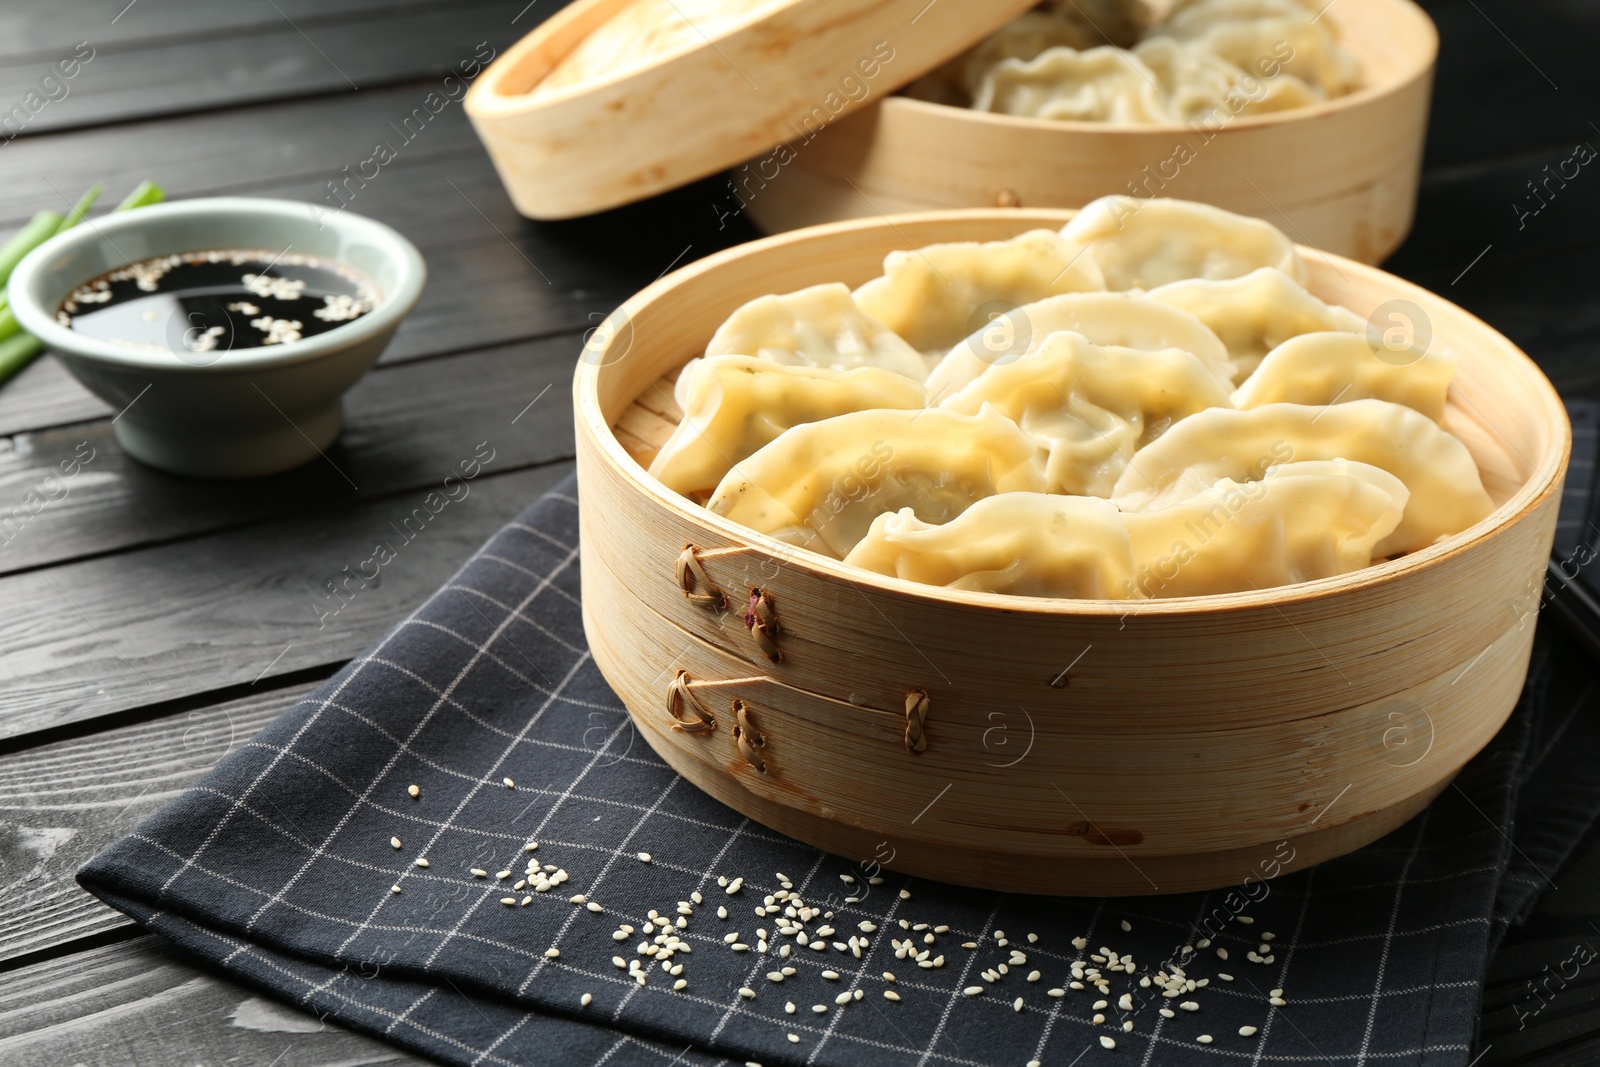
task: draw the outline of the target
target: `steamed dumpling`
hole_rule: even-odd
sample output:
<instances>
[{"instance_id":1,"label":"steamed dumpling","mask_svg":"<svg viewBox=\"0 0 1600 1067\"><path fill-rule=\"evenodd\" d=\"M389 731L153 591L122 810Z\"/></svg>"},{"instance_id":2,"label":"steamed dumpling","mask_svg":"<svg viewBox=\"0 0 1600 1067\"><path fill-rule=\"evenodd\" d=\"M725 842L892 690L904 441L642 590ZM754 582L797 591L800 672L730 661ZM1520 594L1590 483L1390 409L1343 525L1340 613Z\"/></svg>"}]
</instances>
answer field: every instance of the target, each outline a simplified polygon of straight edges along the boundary
<instances>
[{"instance_id":1,"label":"steamed dumpling","mask_svg":"<svg viewBox=\"0 0 1600 1067\"><path fill-rule=\"evenodd\" d=\"M1135 573L1128 532L1116 507L1105 500L1012 491L978 501L945 525L923 522L910 507L880 515L844 562L877 573L949 588L1030 596L1089 599L1119 599L1128 595Z\"/></svg>"},{"instance_id":2,"label":"steamed dumpling","mask_svg":"<svg viewBox=\"0 0 1600 1067\"><path fill-rule=\"evenodd\" d=\"M869 410L791 428L732 470L717 488L707 506L712 511L749 528L842 559L866 533L876 515L908 507L926 521L945 523L977 500L1003 492L1044 490L1043 462L1037 445L1014 423L991 409L967 416L938 408L919 411Z\"/></svg>"},{"instance_id":3,"label":"steamed dumpling","mask_svg":"<svg viewBox=\"0 0 1600 1067\"><path fill-rule=\"evenodd\" d=\"M1326 406L1271 404L1247 410L1216 408L1188 417L1132 457L1113 490L1112 499L1126 511L1150 511L1181 502L1225 479L1253 481L1270 467L1294 461L1346 459L1379 467L1401 479L1411 495L1400 525L1375 548L1379 557L1414 551L1463 530L1489 515L1493 507L1470 453L1461 442L1418 411L1382 400L1368 399Z\"/></svg>"},{"instance_id":4,"label":"steamed dumpling","mask_svg":"<svg viewBox=\"0 0 1600 1067\"><path fill-rule=\"evenodd\" d=\"M1061 293L1106 289L1104 281L1092 259L1052 230L1033 230L1006 241L935 244L917 250L890 252L884 262L885 275L862 285L853 295L860 308L918 349L942 353L990 318L985 309L998 304L1002 311Z\"/></svg>"},{"instance_id":5,"label":"steamed dumpling","mask_svg":"<svg viewBox=\"0 0 1600 1067\"><path fill-rule=\"evenodd\" d=\"M1189 0L1177 4L1158 31L1162 36L1193 43L1246 70L1263 73L1260 68L1264 60L1276 60L1277 73L1272 80L1288 77L1314 88L1324 98L1349 92L1359 81L1359 60L1339 43L1330 22L1318 18L1323 6L1302 3L1298 0Z\"/></svg>"},{"instance_id":6,"label":"steamed dumpling","mask_svg":"<svg viewBox=\"0 0 1600 1067\"><path fill-rule=\"evenodd\" d=\"M1346 308L1326 304L1308 292L1304 286L1278 269L1264 268L1237 278L1222 280L1195 279L1173 282L1150 291L1149 298L1192 313L1223 340L1237 369L1236 381L1241 381L1254 371L1267 353L1292 337L1311 332L1365 332L1366 322Z\"/></svg>"},{"instance_id":7,"label":"steamed dumpling","mask_svg":"<svg viewBox=\"0 0 1600 1067\"><path fill-rule=\"evenodd\" d=\"M918 409L926 405L923 387L901 375L873 367L860 367L845 371L775 363L745 355L721 355L693 361L679 377L677 393L685 415L650 466L650 473L669 488L685 495L711 492L733 467L793 426L872 408Z\"/></svg>"},{"instance_id":8,"label":"steamed dumpling","mask_svg":"<svg viewBox=\"0 0 1600 1067\"><path fill-rule=\"evenodd\" d=\"M1047 450L1046 485L1049 492L1108 497L1131 456L1171 424L1206 408L1231 405L1228 392L1194 355L1175 349L1148 351L1091 344L1078 333L1059 332L1048 335L1039 348L1010 362L990 367L963 389L940 403L943 408L972 415L987 405L1018 424Z\"/></svg>"},{"instance_id":9,"label":"steamed dumpling","mask_svg":"<svg viewBox=\"0 0 1600 1067\"><path fill-rule=\"evenodd\" d=\"M1291 338L1269 352L1249 378L1232 394L1235 408L1253 408L1272 403L1329 404L1372 398L1405 405L1443 425L1447 393L1455 371L1455 360L1436 354L1395 353L1376 344L1365 333L1315 332Z\"/></svg>"},{"instance_id":10,"label":"steamed dumpling","mask_svg":"<svg viewBox=\"0 0 1600 1067\"><path fill-rule=\"evenodd\" d=\"M1010 361L1041 346L1054 332L1069 331L1085 336L1091 343L1151 351L1174 348L1193 353L1222 384L1231 386L1233 367L1223 341L1191 314L1131 292L1072 293L1048 298L998 316L954 347L931 372L925 385L933 403L953 394L991 366Z\"/></svg>"},{"instance_id":11,"label":"steamed dumpling","mask_svg":"<svg viewBox=\"0 0 1600 1067\"><path fill-rule=\"evenodd\" d=\"M1225 121L1225 117L1281 111L1318 102L1324 95L1292 75L1282 72L1271 78L1255 76L1201 43L1183 41L1155 35L1137 45L1132 51L1157 78L1175 120L1184 122Z\"/></svg>"},{"instance_id":12,"label":"steamed dumpling","mask_svg":"<svg viewBox=\"0 0 1600 1067\"><path fill-rule=\"evenodd\" d=\"M1061 231L1066 241L1086 247L1103 272L1108 289L1150 288L1185 279L1233 279L1263 267L1273 267L1302 282L1306 276L1304 265L1290 240L1272 224L1199 203L1161 198L1144 199L1121 195L1104 197L1086 205Z\"/></svg>"},{"instance_id":13,"label":"steamed dumpling","mask_svg":"<svg viewBox=\"0 0 1600 1067\"><path fill-rule=\"evenodd\" d=\"M974 110L1032 118L1060 120L1127 123L1169 122L1174 119L1155 76L1135 54L1115 47L1097 47L1082 51L1066 48L1050 48L1029 61L1007 59L993 65L981 79L971 105Z\"/></svg>"},{"instance_id":14,"label":"steamed dumpling","mask_svg":"<svg viewBox=\"0 0 1600 1067\"><path fill-rule=\"evenodd\" d=\"M1226 478L1186 500L1158 510L1123 514L1137 566L1136 593L1151 598L1205 595L1264 588L1335 576L1368 567L1378 544L1398 527L1410 496L1402 481L1380 468L1357 462L1333 460L1289 463L1268 468L1262 480L1243 483Z\"/></svg>"},{"instance_id":15,"label":"steamed dumpling","mask_svg":"<svg viewBox=\"0 0 1600 1067\"><path fill-rule=\"evenodd\" d=\"M842 370L870 366L898 373L920 382L926 377L926 365L917 351L891 329L862 311L843 283L816 285L790 294L762 296L741 306L720 326L706 347L706 356L729 354L755 356L779 363Z\"/></svg>"}]
</instances>

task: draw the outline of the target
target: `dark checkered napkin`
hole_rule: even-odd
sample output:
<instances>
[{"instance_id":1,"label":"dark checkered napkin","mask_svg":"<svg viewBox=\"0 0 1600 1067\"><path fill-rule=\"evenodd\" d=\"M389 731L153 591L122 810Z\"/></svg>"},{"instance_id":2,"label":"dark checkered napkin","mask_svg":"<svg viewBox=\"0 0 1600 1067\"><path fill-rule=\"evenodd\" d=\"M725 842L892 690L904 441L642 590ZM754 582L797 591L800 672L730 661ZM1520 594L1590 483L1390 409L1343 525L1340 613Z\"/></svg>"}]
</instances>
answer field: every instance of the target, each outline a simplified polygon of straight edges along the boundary
<instances>
[{"instance_id":1,"label":"dark checkered napkin","mask_svg":"<svg viewBox=\"0 0 1600 1067\"><path fill-rule=\"evenodd\" d=\"M869 887L857 862L823 854L751 823L678 779L639 739L587 653L579 614L575 486L567 482L503 530L442 589L373 648L213 770L201 783L85 867L78 877L91 891L243 981L352 1027L452 1064L689 1063L952 1065L1245 1063L1466 1064L1490 941L1524 908L1600 809L1595 715L1579 713L1586 667L1547 633L1540 638L1525 699L1506 730L1422 816L1361 852L1293 876L1214 893L1135 899L1040 898L973 891L894 876ZM1073 967L1108 949L1135 961L1138 976L1175 961L1200 988L1173 998L1114 972L1109 995L1069 988ZM819 914L806 927L814 948L778 934L776 917L754 913L786 880ZM639 952L654 911L689 948L663 965ZM945 963L926 969L895 955L900 938ZM520 887L531 860L553 888ZM867 938L858 959L847 939ZM721 880L745 879L731 895Z\"/></svg>"}]
</instances>

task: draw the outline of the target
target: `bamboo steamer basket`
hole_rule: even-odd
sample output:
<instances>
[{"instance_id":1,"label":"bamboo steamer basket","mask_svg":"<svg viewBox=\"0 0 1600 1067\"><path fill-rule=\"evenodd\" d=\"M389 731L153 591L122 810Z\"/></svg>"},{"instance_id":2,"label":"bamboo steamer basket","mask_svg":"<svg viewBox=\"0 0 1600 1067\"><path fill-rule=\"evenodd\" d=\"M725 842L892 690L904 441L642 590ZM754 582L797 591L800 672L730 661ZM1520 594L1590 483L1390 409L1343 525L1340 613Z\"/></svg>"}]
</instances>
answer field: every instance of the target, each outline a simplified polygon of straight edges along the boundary
<instances>
[{"instance_id":1,"label":"bamboo steamer basket","mask_svg":"<svg viewBox=\"0 0 1600 1067\"><path fill-rule=\"evenodd\" d=\"M518 211L532 218L557 219L587 214L645 198L727 168L830 121L915 78L1031 7L1036 0L945 1L909 0L741 0L721 6L744 14L704 34L676 0L577 0L532 31L487 68L468 91L464 105ZM534 89L595 31L618 17L657 21L657 31L681 18L692 28L674 36L659 34L647 59L595 74L551 95L536 94Z\"/></svg>"},{"instance_id":2,"label":"bamboo steamer basket","mask_svg":"<svg viewBox=\"0 0 1600 1067\"><path fill-rule=\"evenodd\" d=\"M1376 269L1315 252L1305 255L1313 293L1365 316L1398 299L1431 328L1431 347L1460 356L1448 421L1476 458L1498 510L1473 528L1417 553L1338 578L1249 593L1141 602L1049 600L947 590L861 572L733 524L664 488L645 468L678 419L670 383L729 313L750 298L832 280L856 285L879 273L887 251L945 241L1002 239L1036 226L1060 227L1071 211L978 209L836 223L743 245L679 270L628 300L591 338L575 377L584 623L596 662L650 745L686 779L755 821L850 859L971 886L1047 894L1145 894L1198 890L1272 876L1350 851L1392 830L1422 809L1505 722L1522 688L1571 438L1562 404L1537 367L1505 338L1451 303Z\"/></svg>"},{"instance_id":3,"label":"bamboo steamer basket","mask_svg":"<svg viewBox=\"0 0 1600 1067\"><path fill-rule=\"evenodd\" d=\"M983 206L1077 207L1109 194L1155 195L1201 201L1272 222L1300 242L1368 263L1378 263L1397 248L1411 229L1418 190L1438 37L1429 16L1409 0L1341 0L1323 9L1341 41L1361 59L1364 85L1355 92L1314 106L1216 123L1211 136L1185 124L1134 125L1028 119L987 113L895 96L841 119L805 143L791 144L794 159L770 180L751 182L742 170L732 176L741 203L766 233L880 213Z\"/></svg>"}]
</instances>

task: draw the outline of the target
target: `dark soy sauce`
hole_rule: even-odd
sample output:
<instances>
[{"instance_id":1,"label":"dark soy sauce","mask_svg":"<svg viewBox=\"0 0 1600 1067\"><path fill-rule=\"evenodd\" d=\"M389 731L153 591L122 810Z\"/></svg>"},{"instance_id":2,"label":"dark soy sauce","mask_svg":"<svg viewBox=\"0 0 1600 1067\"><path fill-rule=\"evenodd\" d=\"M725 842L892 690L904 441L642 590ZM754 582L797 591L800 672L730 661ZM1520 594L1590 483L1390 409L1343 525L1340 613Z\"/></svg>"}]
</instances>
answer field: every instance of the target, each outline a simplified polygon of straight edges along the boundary
<instances>
[{"instance_id":1,"label":"dark soy sauce","mask_svg":"<svg viewBox=\"0 0 1600 1067\"><path fill-rule=\"evenodd\" d=\"M120 347L173 353L190 362L210 363L228 351L285 345L326 332L369 313L381 299L372 280L345 265L316 257L260 250L210 250L157 257L114 270L81 285L68 296L57 314L60 324Z\"/></svg>"}]
</instances>

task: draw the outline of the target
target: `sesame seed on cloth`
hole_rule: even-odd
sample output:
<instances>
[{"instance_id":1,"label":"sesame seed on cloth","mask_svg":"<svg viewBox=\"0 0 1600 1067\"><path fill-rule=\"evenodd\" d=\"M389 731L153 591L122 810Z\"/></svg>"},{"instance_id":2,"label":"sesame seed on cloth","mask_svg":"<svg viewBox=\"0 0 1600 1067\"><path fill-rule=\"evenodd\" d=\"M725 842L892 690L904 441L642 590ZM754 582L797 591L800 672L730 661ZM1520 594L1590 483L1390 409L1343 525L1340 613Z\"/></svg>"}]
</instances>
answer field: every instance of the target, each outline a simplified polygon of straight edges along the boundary
<instances>
[{"instance_id":1,"label":"sesame seed on cloth","mask_svg":"<svg viewBox=\"0 0 1600 1067\"><path fill-rule=\"evenodd\" d=\"M1507 925L1532 907L1541 869L1554 871L1600 807L1600 716L1571 713L1589 680L1578 657L1558 655L1541 626L1528 691L1503 732L1425 812L1374 845L1318 867L1263 880L1294 848L1265 849L1229 890L1108 900L979 892L906 877L865 856L830 856L748 821L678 778L640 737L589 656L582 628L574 483L568 481L523 513L389 635L215 766L199 784L90 862L78 875L84 887L239 982L439 1062L496 1066L543 1063L793 1067L1162 1064L1382 1063L1385 1067L1467 1067L1487 957ZM1372 759L1394 758L1382 741L1392 723L1375 711ZM1306 825L1336 798L1307 796ZM1572 837L1537 831L1553 821ZM1088 811L1093 801L1061 784Z\"/></svg>"}]
</instances>

